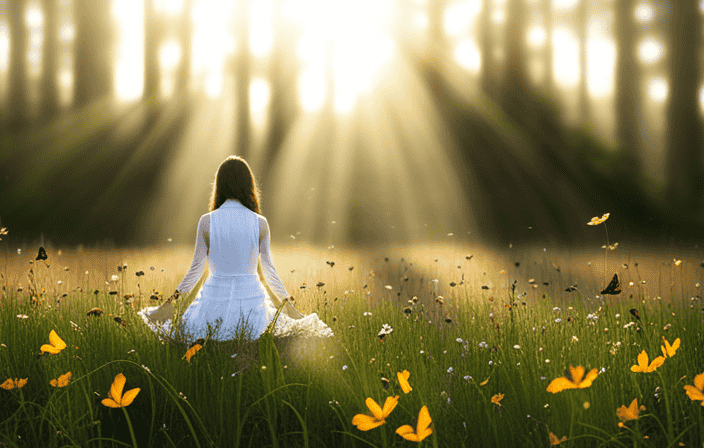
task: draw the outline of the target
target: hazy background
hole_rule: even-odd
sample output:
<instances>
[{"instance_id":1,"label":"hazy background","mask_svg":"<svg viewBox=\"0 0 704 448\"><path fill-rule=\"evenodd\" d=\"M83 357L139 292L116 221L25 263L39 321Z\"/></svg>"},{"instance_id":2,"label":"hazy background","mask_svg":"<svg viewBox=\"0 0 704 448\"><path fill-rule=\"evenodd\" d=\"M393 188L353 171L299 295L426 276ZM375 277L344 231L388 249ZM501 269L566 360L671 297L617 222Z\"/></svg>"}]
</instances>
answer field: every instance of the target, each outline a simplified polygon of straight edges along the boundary
<instances>
[{"instance_id":1,"label":"hazy background","mask_svg":"<svg viewBox=\"0 0 704 448\"><path fill-rule=\"evenodd\" d=\"M219 163L231 153L246 157L259 179L263 213L269 218L274 242L292 241L328 245L371 245L428 241L471 241L504 245L520 243L579 245L604 244L604 230L586 225L590 218L608 212L611 241L694 245L704 236L704 160L702 153L702 7L699 1L627 0L251 0L0 0L0 226L10 229L5 239L16 243L49 240L56 245L99 244L126 246L193 242L198 218L206 211L213 176Z\"/></svg>"}]
</instances>

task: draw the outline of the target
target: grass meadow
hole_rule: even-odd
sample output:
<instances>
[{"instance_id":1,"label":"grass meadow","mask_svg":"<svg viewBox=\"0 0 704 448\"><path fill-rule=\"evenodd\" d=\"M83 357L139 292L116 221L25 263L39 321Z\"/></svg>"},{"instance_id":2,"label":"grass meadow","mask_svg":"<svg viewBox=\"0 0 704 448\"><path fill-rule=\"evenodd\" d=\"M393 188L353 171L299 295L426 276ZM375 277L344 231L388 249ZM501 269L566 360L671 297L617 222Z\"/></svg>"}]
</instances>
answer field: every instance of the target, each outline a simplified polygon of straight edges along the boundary
<instances>
[{"instance_id":1,"label":"grass meadow","mask_svg":"<svg viewBox=\"0 0 704 448\"><path fill-rule=\"evenodd\" d=\"M224 344L206 340L201 349L185 359L192 341L177 336L157 338L135 313L168 297L188 269L192 248L172 246L139 250L46 247L47 260L35 260L39 245L16 248L9 233L0 242L0 384L0 447L130 446L179 447L369 447L410 446L415 444L395 432L406 424L406 435L432 447L543 447L555 444L571 447L700 447L704 445L704 408L696 393L704 379L704 363L703 306L700 287L704 274L701 254L628 249L627 243L613 250L561 251L539 247L510 247L499 251L458 243L352 250L291 245L274 247L276 266L299 311L318 314L336 334L328 339L293 338L249 340L246 328L224 329L232 340ZM623 291L618 295L599 294L617 272ZM631 371L643 350L649 357L644 373ZM663 340L680 346L661 360ZM556 385L578 386L552 393L547 386L560 377ZM373 414L366 404L370 398L380 406L389 405ZM569 366L584 367L584 379L570 373ZM125 380L124 389L112 386L121 373ZM65 345L49 339L52 329ZM86 314L97 306L103 316ZM56 353L39 353L44 344ZM428 411L417 425L422 407ZM180 299L184 307L193 295Z\"/></svg>"}]
</instances>

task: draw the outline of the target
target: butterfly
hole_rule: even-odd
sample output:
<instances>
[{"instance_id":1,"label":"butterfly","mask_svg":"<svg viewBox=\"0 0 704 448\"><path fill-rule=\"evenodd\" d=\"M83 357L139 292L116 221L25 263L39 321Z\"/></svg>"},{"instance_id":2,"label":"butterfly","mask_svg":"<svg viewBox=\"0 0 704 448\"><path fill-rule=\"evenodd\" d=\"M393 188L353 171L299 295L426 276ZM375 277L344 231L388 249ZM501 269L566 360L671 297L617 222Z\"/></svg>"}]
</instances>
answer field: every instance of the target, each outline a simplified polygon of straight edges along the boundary
<instances>
[{"instance_id":1,"label":"butterfly","mask_svg":"<svg viewBox=\"0 0 704 448\"><path fill-rule=\"evenodd\" d=\"M51 330L49 336L50 344L45 344L40 347L41 353L47 352L51 354L56 354L66 348L66 343L56 334L55 330Z\"/></svg>"},{"instance_id":2,"label":"butterfly","mask_svg":"<svg viewBox=\"0 0 704 448\"><path fill-rule=\"evenodd\" d=\"M637 309L633 308L628 311L638 320L642 319L641 318L639 313Z\"/></svg>"},{"instance_id":3,"label":"butterfly","mask_svg":"<svg viewBox=\"0 0 704 448\"><path fill-rule=\"evenodd\" d=\"M45 248L40 246L38 250L38 254L36 258L37 261L42 260L47 260L48 258Z\"/></svg>"},{"instance_id":4,"label":"butterfly","mask_svg":"<svg viewBox=\"0 0 704 448\"><path fill-rule=\"evenodd\" d=\"M621 293L621 286L617 274L614 274L614 276L609 284L605 289L601 291L601 294L617 295Z\"/></svg>"},{"instance_id":5,"label":"butterfly","mask_svg":"<svg viewBox=\"0 0 704 448\"><path fill-rule=\"evenodd\" d=\"M334 261L326 261L326 265L327 263L331 268L334 267L335 263Z\"/></svg>"},{"instance_id":6,"label":"butterfly","mask_svg":"<svg viewBox=\"0 0 704 448\"><path fill-rule=\"evenodd\" d=\"M104 313L103 312L100 308L96 307L91 309L87 312L87 315L88 317L93 316L99 317L100 316Z\"/></svg>"}]
</instances>

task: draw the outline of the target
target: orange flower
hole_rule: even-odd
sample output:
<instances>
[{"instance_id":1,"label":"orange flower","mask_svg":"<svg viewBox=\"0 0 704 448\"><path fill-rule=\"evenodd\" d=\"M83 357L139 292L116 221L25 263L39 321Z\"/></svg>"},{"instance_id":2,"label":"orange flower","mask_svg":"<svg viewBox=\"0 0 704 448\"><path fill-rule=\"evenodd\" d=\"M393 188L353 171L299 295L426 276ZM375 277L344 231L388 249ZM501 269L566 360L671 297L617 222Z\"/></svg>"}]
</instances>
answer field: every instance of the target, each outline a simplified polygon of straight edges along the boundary
<instances>
[{"instance_id":1,"label":"orange flower","mask_svg":"<svg viewBox=\"0 0 704 448\"><path fill-rule=\"evenodd\" d=\"M631 403L629 407L622 406L616 410L617 416L621 421L625 421L638 419L640 411L639 407L638 409L637 399L634 399Z\"/></svg>"},{"instance_id":2,"label":"orange flower","mask_svg":"<svg viewBox=\"0 0 704 448\"><path fill-rule=\"evenodd\" d=\"M601 218L597 217L593 217L587 224L588 225L598 225L606 221L610 215L610 213L604 213Z\"/></svg>"},{"instance_id":3,"label":"orange flower","mask_svg":"<svg viewBox=\"0 0 704 448\"><path fill-rule=\"evenodd\" d=\"M564 377L557 378L552 381L546 389L548 392L555 393L568 389L581 388L586 388L590 386L595 378L598 376L598 370L594 367L587 375L584 379L585 368L583 366L573 367L571 364Z\"/></svg>"},{"instance_id":4,"label":"orange flower","mask_svg":"<svg viewBox=\"0 0 704 448\"><path fill-rule=\"evenodd\" d=\"M187 350L187 351L185 355L187 362L191 363L190 362L191 357L202 348L202 345L198 344L196 344Z\"/></svg>"},{"instance_id":5,"label":"orange flower","mask_svg":"<svg viewBox=\"0 0 704 448\"><path fill-rule=\"evenodd\" d=\"M659 356L652 361L652 363L648 364L649 358L646 352L643 350L638 357L638 365L631 366L631 370L634 372L642 372L646 373L653 372L664 363L665 357Z\"/></svg>"},{"instance_id":6,"label":"orange flower","mask_svg":"<svg viewBox=\"0 0 704 448\"><path fill-rule=\"evenodd\" d=\"M499 406L501 406L500 400L501 402L502 398L503 400L504 394L496 394L491 398L491 402Z\"/></svg>"},{"instance_id":7,"label":"orange flower","mask_svg":"<svg viewBox=\"0 0 704 448\"><path fill-rule=\"evenodd\" d=\"M123 397L122 393L126 380L125 376L121 373L119 373L112 384L107 398L101 401L102 404L108 407L115 408L124 407L130 405L141 389L139 387L126 392Z\"/></svg>"},{"instance_id":8,"label":"orange flower","mask_svg":"<svg viewBox=\"0 0 704 448\"><path fill-rule=\"evenodd\" d=\"M696 375L694 379L694 386L689 385L685 385L684 388L686 391L686 393L692 401L698 400L702 401L702 406L704 406L704 373Z\"/></svg>"},{"instance_id":9,"label":"orange flower","mask_svg":"<svg viewBox=\"0 0 704 448\"><path fill-rule=\"evenodd\" d=\"M401 387L403 392L407 395L412 389L412 388L408 382L408 377L409 379L410 373L406 370L402 371L404 372L397 372L397 378Z\"/></svg>"},{"instance_id":10,"label":"orange flower","mask_svg":"<svg viewBox=\"0 0 704 448\"><path fill-rule=\"evenodd\" d=\"M678 337L671 346L666 339L662 335L662 339L664 343L664 346L661 345L661 349L664 358L671 357L675 355L676 351L679 347L681 342Z\"/></svg>"},{"instance_id":11,"label":"orange flower","mask_svg":"<svg viewBox=\"0 0 704 448\"><path fill-rule=\"evenodd\" d=\"M23 379L19 379L19 381L16 377L13 381L13 379L8 379L0 385L0 388L7 389L5 390L10 390L16 388L21 388L26 384L28 380L27 378Z\"/></svg>"},{"instance_id":12,"label":"orange flower","mask_svg":"<svg viewBox=\"0 0 704 448\"><path fill-rule=\"evenodd\" d=\"M66 348L66 344L57 334L53 329L49 335L50 344L45 344L40 347L41 353L47 352L51 354L56 354Z\"/></svg>"},{"instance_id":13,"label":"orange flower","mask_svg":"<svg viewBox=\"0 0 704 448\"><path fill-rule=\"evenodd\" d=\"M551 446L555 445L559 445L562 441L563 442L567 440L567 438L568 437L564 436L560 439L558 439L558 438L554 433L550 432L549 435L549 439Z\"/></svg>"},{"instance_id":14,"label":"orange flower","mask_svg":"<svg viewBox=\"0 0 704 448\"><path fill-rule=\"evenodd\" d=\"M385 423L385 420L397 405L399 396L387 397L383 409L371 398L367 398L365 404L373 415L358 414L353 417L352 424L362 431L366 431L377 427Z\"/></svg>"},{"instance_id":15,"label":"orange flower","mask_svg":"<svg viewBox=\"0 0 704 448\"><path fill-rule=\"evenodd\" d=\"M55 387L59 387L59 388L67 386L71 377L72 377L72 373L70 371L65 374L58 377L58 379L54 379L50 381L51 386Z\"/></svg>"},{"instance_id":16,"label":"orange flower","mask_svg":"<svg viewBox=\"0 0 704 448\"><path fill-rule=\"evenodd\" d=\"M409 425L403 425L396 430L396 433L408 441L420 442L431 434L432 434L432 429L428 427L432 421L428 411L427 406L423 406L419 413L416 431L414 432L413 428Z\"/></svg>"}]
</instances>

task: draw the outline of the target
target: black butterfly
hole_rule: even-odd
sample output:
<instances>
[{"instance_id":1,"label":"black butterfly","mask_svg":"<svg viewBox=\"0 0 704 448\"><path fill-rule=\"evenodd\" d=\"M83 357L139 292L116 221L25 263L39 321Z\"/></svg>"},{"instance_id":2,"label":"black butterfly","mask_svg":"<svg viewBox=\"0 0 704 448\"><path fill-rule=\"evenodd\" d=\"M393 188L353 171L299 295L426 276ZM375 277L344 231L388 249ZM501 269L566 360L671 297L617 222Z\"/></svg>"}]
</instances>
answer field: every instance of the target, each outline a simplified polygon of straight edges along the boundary
<instances>
[{"instance_id":1,"label":"black butterfly","mask_svg":"<svg viewBox=\"0 0 704 448\"><path fill-rule=\"evenodd\" d=\"M633 308L628 311L638 320L642 319L641 318L637 309Z\"/></svg>"},{"instance_id":2,"label":"black butterfly","mask_svg":"<svg viewBox=\"0 0 704 448\"><path fill-rule=\"evenodd\" d=\"M331 268L334 267L335 263L334 261L326 261L326 265L327 263Z\"/></svg>"},{"instance_id":3,"label":"black butterfly","mask_svg":"<svg viewBox=\"0 0 704 448\"><path fill-rule=\"evenodd\" d=\"M577 290L577 289L576 285L572 285L565 289L564 291L569 292L573 292Z\"/></svg>"},{"instance_id":4,"label":"black butterfly","mask_svg":"<svg viewBox=\"0 0 704 448\"><path fill-rule=\"evenodd\" d=\"M45 248L40 246L36 260L47 260L48 258Z\"/></svg>"},{"instance_id":5,"label":"black butterfly","mask_svg":"<svg viewBox=\"0 0 704 448\"><path fill-rule=\"evenodd\" d=\"M605 289L601 291L601 294L606 295L606 294L613 295L617 295L621 293L621 286L617 274L614 274L614 276L609 284Z\"/></svg>"}]
</instances>

